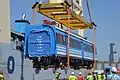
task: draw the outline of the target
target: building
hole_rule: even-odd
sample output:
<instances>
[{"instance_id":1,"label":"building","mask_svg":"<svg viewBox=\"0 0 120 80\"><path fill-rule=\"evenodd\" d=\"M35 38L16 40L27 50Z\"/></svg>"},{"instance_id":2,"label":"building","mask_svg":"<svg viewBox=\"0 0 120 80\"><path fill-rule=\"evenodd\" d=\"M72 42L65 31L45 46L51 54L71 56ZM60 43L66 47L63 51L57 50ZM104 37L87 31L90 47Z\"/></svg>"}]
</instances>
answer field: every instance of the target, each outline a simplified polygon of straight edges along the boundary
<instances>
[{"instance_id":1,"label":"building","mask_svg":"<svg viewBox=\"0 0 120 80\"><path fill-rule=\"evenodd\" d=\"M113 45L114 47L115 43L110 43L110 48L109 61L112 62L117 62L118 60L118 56L117 58L118 55L116 51L115 52Z\"/></svg>"}]
</instances>

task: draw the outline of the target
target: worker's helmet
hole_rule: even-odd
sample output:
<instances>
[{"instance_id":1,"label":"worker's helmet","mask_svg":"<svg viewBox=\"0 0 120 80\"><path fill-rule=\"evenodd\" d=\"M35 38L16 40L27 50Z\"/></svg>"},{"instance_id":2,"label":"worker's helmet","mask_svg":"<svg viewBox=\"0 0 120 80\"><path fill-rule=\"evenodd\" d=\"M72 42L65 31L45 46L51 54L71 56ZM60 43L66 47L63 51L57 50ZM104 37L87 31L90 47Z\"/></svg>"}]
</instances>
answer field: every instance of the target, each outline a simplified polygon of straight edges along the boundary
<instances>
[{"instance_id":1,"label":"worker's helmet","mask_svg":"<svg viewBox=\"0 0 120 80\"><path fill-rule=\"evenodd\" d=\"M2 74L4 73L0 71L0 74Z\"/></svg>"},{"instance_id":2,"label":"worker's helmet","mask_svg":"<svg viewBox=\"0 0 120 80\"><path fill-rule=\"evenodd\" d=\"M105 66L104 68L104 72L107 73L111 73L111 71L112 67L110 66Z\"/></svg>"},{"instance_id":3,"label":"worker's helmet","mask_svg":"<svg viewBox=\"0 0 120 80\"><path fill-rule=\"evenodd\" d=\"M71 75L74 75L74 72L71 72Z\"/></svg>"},{"instance_id":4,"label":"worker's helmet","mask_svg":"<svg viewBox=\"0 0 120 80\"><path fill-rule=\"evenodd\" d=\"M116 67L112 67L112 72L117 72L117 71Z\"/></svg>"},{"instance_id":5,"label":"worker's helmet","mask_svg":"<svg viewBox=\"0 0 120 80\"><path fill-rule=\"evenodd\" d=\"M79 72L79 75L82 75L82 72Z\"/></svg>"}]
</instances>

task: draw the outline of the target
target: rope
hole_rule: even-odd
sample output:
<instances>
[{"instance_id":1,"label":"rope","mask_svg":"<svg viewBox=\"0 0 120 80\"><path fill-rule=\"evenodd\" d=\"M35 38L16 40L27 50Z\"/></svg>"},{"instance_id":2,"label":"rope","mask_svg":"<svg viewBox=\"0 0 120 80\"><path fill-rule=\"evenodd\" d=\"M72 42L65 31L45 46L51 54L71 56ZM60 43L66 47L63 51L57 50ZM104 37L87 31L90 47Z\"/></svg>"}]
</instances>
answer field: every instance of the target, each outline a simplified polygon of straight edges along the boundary
<instances>
[{"instance_id":1,"label":"rope","mask_svg":"<svg viewBox=\"0 0 120 80\"><path fill-rule=\"evenodd\" d=\"M96 25L94 24L95 28L94 26L94 64L93 66L95 69L96 65ZM88 1L89 0L86 0L86 3L87 7L90 20L90 23L93 23L92 20L92 19L89 6Z\"/></svg>"}]
</instances>

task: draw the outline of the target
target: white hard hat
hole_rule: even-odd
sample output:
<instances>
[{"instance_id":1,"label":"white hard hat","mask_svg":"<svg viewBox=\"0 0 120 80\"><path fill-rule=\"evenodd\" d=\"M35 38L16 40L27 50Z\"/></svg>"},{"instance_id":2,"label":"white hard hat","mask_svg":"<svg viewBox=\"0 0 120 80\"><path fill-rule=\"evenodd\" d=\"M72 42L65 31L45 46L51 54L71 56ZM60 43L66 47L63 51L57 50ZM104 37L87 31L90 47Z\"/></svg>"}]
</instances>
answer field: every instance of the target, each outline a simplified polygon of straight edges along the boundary
<instances>
[{"instance_id":1,"label":"white hard hat","mask_svg":"<svg viewBox=\"0 0 120 80\"><path fill-rule=\"evenodd\" d=\"M117 72L117 71L116 67L112 67L112 72Z\"/></svg>"},{"instance_id":2,"label":"white hard hat","mask_svg":"<svg viewBox=\"0 0 120 80\"><path fill-rule=\"evenodd\" d=\"M74 75L74 72L70 73L73 75Z\"/></svg>"},{"instance_id":3,"label":"white hard hat","mask_svg":"<svg viewBox=\"0 0 120 80\"><path fill-rule=\"evenodd\" d=\"M79 72L79 76L80 75L83 73Z\"/></svg>"}]
</instances>

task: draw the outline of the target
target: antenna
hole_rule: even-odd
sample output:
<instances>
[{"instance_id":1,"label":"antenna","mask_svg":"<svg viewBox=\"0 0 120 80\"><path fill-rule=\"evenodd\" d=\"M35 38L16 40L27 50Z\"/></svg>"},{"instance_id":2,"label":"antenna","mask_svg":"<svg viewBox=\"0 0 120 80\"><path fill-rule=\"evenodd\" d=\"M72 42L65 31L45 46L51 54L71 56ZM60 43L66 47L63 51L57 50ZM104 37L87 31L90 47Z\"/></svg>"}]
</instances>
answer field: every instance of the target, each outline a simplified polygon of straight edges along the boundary
<instances>
[{"instance_id":1,"label":"antenna","mask_svg":"<svg viewBox=\"0 0 120 80\"><path fill-rule=\"evenodd\" d=\"M26 16L25 12L24 14L23 12L21 19L21 20L25 20Z\"/></svg>"}]
</instances>

